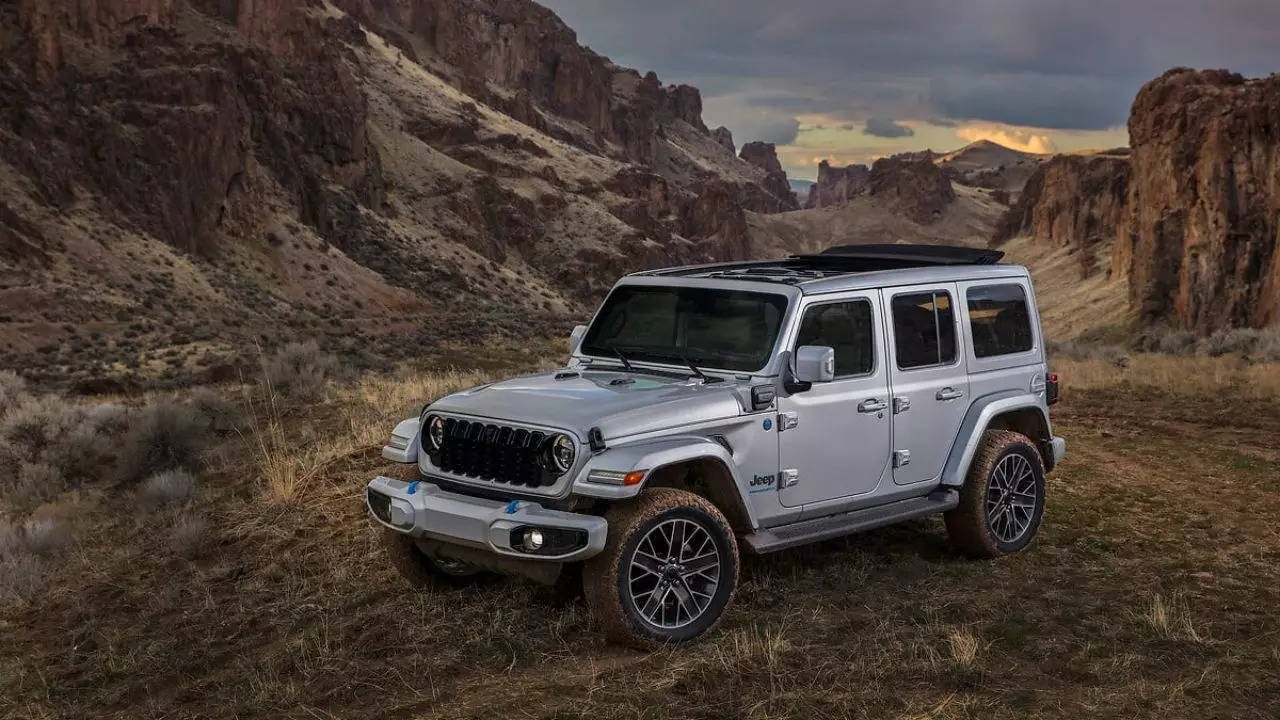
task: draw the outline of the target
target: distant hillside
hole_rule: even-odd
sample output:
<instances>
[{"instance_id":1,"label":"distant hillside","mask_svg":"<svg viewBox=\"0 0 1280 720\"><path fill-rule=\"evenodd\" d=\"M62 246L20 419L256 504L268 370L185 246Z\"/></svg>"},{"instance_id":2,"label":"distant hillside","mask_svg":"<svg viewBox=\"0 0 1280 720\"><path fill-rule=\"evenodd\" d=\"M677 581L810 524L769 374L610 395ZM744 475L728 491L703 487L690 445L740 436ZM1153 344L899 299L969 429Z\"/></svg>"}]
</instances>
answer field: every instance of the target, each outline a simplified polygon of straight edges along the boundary
<instances>
[{"instance_id":1,"label":"distant hillside","mask_svg":"<svg viewBox=\"0 0 1280 720\"><path fill-rule=\"evenodd\" d=\"M746 215L796 207L771 147L755 147L751 162L737 157L726 131L705 128L697 88L666 85L585 49L556 15L528 0L338 0L333 4L286 0L268 4L185 0L60 1L0 4L0 364L36 379L102 389L230 376L253 365L256 348L305 334L359 364L440 351L446 343L554 331L583 314L622 272L651 265L753 256Z\"/></svg>"}]
</instances>

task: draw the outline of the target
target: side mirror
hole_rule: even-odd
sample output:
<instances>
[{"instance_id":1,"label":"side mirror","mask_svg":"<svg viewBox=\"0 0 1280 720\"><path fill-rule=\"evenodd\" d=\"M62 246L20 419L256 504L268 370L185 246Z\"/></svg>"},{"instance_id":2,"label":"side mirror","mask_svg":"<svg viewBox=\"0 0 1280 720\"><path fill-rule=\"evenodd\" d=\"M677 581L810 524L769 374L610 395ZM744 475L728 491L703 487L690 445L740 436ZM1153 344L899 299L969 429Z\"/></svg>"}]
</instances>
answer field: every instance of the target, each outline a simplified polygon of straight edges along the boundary
<instances>
[{"instance_id":1,"label":"side mirror","mask_svg":"<svg viewBox=\"0 0 1280 720\"><path fill-rule=\"evenodd\" d=\"M587 325L576 325L570 333L568 345L571 356L576 351L579 344L585 335L588 328Z\"/></svg>"},{"instance_id":2,"label":"side mirror","mask_svg":"<svg viewBox=\"0 0 1280 720\"><path fill-rule=\"evenodd\" d=\"M794 356L794 375L796 380L803 383L810 383L829 382L835 378L835 352L833 348L828 346L800 346Z\"/></svg>"}]
</instances>

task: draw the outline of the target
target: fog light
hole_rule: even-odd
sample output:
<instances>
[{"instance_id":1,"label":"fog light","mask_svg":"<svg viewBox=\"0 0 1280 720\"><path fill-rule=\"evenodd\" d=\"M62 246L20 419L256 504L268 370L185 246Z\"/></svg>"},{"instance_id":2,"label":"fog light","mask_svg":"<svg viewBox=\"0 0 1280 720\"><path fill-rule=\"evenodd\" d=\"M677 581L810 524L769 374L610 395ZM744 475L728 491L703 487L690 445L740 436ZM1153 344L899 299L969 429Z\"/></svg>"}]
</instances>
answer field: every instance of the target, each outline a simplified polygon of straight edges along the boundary
<instances>
[{"instance_id":1,"label":"fog light","mask_svg":"<svg viewBox=\"0 0 1280 720\"><path fill-rule=\"evenodd\" d=\"M529 551L537 551L543 546L544 538L541 530L534 528L529 528L523 533L522 544L525 549Z\"/></svg>"}]
</instances>

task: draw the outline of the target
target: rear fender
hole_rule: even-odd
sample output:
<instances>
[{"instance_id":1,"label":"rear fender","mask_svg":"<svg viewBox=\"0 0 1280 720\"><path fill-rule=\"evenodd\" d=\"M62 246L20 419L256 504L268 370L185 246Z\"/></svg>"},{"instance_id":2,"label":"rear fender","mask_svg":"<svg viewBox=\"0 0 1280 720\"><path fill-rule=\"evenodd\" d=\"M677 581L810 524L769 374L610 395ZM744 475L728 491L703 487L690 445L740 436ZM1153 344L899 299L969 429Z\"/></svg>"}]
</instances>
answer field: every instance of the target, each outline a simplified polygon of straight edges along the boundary
<instances>
[{"instance_id":1,"label":"rear fender","mask_svg":"<svg viewBox=\"0 0 1280 720\"><path fill-rule=\"evenodd\" d=\"M1027 392L1009 391L979 398L971 406L962 424L943 471L940 485L950 487L959 487L963 485L973 460L976 455L984 433L992 423L1003 414L1020 410L1033 410L1043 422L1043 437L1032 437L1033 442L1040 444L1051 438L1051 428L1042 397ZM1047 464L1052 462L1052 458L1046 458Z\"/></svg>"}]
</instances>

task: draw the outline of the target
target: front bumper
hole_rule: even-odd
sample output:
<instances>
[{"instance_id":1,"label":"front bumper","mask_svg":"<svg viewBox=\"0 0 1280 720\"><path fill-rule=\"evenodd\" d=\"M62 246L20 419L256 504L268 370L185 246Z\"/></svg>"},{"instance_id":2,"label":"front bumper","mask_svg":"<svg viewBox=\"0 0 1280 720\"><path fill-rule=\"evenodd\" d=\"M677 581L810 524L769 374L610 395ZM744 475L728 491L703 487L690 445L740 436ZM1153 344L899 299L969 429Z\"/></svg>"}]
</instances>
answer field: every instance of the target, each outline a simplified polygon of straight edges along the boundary
<instances>
[{"instance_id":1,"label":"front bumper","mask_svg":"<svg viewBox=\"0 0 1280 720\"><path fill-rule=\"evenodd\" d=\"M604 547L607 534L607 521L601 517L547 509L535 502L523 501L506 502L474 497L446 491L426 481L408 483L379 475L368 484L365 503L372 517L389 528L418 538L429 538L524 559L563 562L584 560L598 554ZM586 536L581 546L559 554L551 555L521 551L512 545L513 530L524 527L578 531Z\"/></svg>"}]
</instances>

